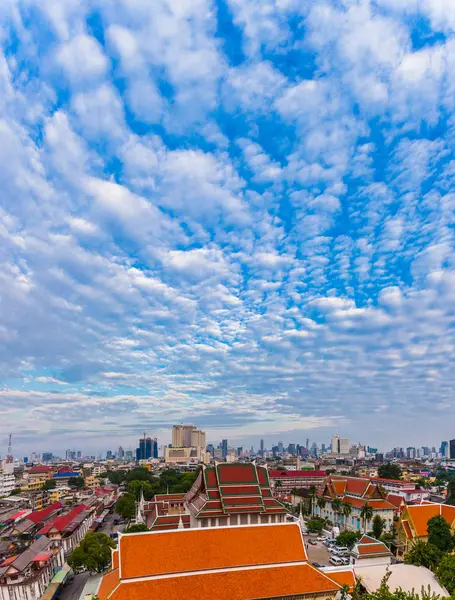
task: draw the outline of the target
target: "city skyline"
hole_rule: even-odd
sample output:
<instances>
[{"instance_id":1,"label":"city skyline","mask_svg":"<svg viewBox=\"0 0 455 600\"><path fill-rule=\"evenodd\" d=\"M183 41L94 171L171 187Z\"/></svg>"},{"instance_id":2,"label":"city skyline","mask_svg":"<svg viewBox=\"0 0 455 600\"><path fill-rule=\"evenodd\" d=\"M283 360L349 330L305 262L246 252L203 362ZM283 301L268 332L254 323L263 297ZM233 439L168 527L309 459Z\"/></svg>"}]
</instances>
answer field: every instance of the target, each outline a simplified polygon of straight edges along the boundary
<instances>
[{"instance_id":1,"label":"city skyline","mask_svg":"<svg viewBox=\"0 0 455 600\"><path fill-rule=\"evenodd\" d=\"M34 448L106 447L111 439L124 446L146 428L161 439L175 421L194 421L214 440L228 439L245 446L264 440L326 439L334 430L354 441L360 436L378 448L413 445L420 439L449 440L455 416L455 329L452 304L455 295L454 164L455 55L453 9L449 2L245 0L136 0L118 1L0 2L0 154L2 161L0 182L0 441L13 432L14 446L24 454Z\"/></svg>"}]
</instances>

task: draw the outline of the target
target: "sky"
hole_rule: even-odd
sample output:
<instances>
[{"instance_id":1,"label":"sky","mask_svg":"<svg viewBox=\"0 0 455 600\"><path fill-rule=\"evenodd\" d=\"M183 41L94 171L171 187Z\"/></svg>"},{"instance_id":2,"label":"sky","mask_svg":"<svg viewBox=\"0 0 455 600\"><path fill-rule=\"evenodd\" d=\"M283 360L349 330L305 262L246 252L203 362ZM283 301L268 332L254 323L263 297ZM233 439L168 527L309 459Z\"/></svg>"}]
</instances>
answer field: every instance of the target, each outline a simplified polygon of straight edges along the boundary
<instances>
[{"instance_id":1,"label":"sky","mask_svg":"<svg viewBox=\"0 0 455 600\"><path fill-rule=\"evenodd\" d=\"M233 445L305 441L326 442L334 432L383 449L397 445L432 445L455 436L455 193L455 13L452 0L2 0L0 8L0 453L4 456L10 431L16 453L76 448L86 452L131 446L143 430L167 444L173 423L190 422L206 430L209 442L227 438Z\"/></svg>"}]
</instances>

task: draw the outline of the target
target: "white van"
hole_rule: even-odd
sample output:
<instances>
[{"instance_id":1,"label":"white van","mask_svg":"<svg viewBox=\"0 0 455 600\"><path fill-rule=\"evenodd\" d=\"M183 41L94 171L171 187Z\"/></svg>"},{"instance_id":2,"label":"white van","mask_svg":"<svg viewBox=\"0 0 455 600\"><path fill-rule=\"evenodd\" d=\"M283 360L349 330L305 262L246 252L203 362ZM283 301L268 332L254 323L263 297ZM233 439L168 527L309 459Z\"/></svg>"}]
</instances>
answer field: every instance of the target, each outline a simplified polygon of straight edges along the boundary
<instances>
[{"instance_id":1,"label":"white van","mask_svg":"<svg viewBox=\"0 0 455 600\"><path fill-rule=\"evenodd\" d=\"M339 557L335 556L332 556L329 561L329 562L335 566L340 566L344 564L343 560Z\"/></svg>"}]
</instances>

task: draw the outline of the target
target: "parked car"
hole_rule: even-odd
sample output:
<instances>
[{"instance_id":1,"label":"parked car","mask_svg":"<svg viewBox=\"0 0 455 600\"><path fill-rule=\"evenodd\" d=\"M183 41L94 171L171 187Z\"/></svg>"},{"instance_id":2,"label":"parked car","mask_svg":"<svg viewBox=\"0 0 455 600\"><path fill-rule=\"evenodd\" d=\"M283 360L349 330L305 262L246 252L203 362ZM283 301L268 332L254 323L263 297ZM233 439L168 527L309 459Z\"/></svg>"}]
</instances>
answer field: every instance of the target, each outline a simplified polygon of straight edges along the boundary
<instances>
[{"instance_id":1,"label":"parked car","mask_svg":"<svg viewBox=\"0 0 455 600\"><path fill-rule=\"evenodd\" d=\"M344 564L342 559L341 558L336 556L332 556L329 560L329 562L335 566L340 566Z\"/></svg>"},{"instance_id":2,"label":"parked car","mask_svg":"<svg viewBox=\"0 0 455 600\"><path fill-rule=\"evenodd\" d=\"M348 557L341 557L342 562L343 560L343 565L349 565L350 563L350 558Z\"/></svg>"},{"instance_id":3,"label":"parked car","mask_svg":"<svg viewBox=\"0 0 455 600\"><path fill-rule=\"evenodd\" d=\"M336 549L337 547L338 554L347 553L349 553L349 549L346 547L337 546Z\"/></svg>"},{"instance_id":4,"label":"parked car","mask_svg":"<svg viewBox=\"0 0 455 600\"><path fill-rule=\"evenodd\" d=\"M325 546L329 547L334 545L335 543L336 545L336 540L332 539L327 539L323 542Z\"/></svg>"},{"instance_id":5,"label":"parked car","mask_svg":"<svg viewBox=\"0 0 455 600\"><path fill-rule=\"evenodd\" d=\"M316 539L319 541L323 542L327 540L327 536L321 535L323 536L320 536Z\"/></svg>"},{"instance_id":6,"label":"parked car","mask_svg":"<svg viewBox=\"0 0 455 600\"><path fill-rule=\"evenodd\" d=\"M311 564L317 568L323 568L323 565L320 564L316 562L312 562L313 563Z\"/></svg>"},{"instance_id":7,"label":"parked car","mask_svg":"<svg viewBox=\"0 0 455 600\"><path fill-rule=\"evenodd\" d=\"M309 544L313 545L317 545L317 541L315 539L311 538L308 541Z\"/></svg>"}]
</instances>

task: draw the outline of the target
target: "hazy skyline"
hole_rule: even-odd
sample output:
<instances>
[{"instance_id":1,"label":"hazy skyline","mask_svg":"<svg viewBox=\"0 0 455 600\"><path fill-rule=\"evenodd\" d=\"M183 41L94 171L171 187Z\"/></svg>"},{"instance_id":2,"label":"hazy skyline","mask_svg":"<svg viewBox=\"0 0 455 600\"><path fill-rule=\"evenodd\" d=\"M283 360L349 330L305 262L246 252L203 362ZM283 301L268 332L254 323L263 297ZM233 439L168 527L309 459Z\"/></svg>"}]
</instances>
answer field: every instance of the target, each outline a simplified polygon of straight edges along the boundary
<instances>
[{"instance_id":1,"label":"hazy skyline","mask_svg":"<svg viewBox=\"0 0 455 600\"><path fill-rule=\"evenodd\" d=\"M383 449L455 438L455 306L454 182L455 178L455 13L452 0L282 0L64 0L14 0L0 3L0 442L3 455L11 432L18 452L75 447L103 450L136 438L144 429L161 439L174 422L192 422L209 432L208 442L226 438L244 444L278 441L328 440L333 432Z\"/></svg>"}]
</instances>

